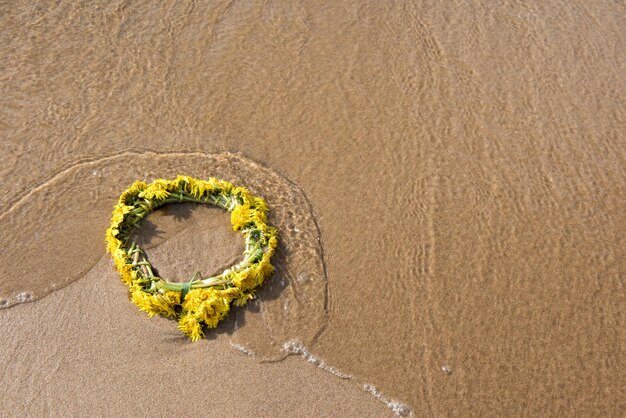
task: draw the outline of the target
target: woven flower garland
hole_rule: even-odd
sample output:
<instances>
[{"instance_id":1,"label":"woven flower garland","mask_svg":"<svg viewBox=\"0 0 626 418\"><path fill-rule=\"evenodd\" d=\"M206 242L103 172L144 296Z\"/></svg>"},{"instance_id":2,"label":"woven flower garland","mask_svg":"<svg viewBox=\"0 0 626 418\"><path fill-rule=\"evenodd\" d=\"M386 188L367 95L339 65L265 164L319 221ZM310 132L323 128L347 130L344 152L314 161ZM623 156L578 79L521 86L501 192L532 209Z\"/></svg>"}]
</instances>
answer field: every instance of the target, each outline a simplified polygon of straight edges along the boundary
<instances>
[{"instance_id":1,"label":"woven flower garland","mask_svg":"<svg viewBox=\"0 0 626 418\"><path fill-rule=\"evenodd\" d=\"M231 302L239 307L255 296L255 289L275 271L270 260L277 246L277 230L266 223L267 207L262 198L253 196L244 188L235 186L229 182L212 178L200 180L185 176L179 176L173 180L158 179L149 184L138 181L122 193L114 209L111 224L106 233L107 250L111 254L123 281L130 289L132 301L150 316L158 315L179 319L179 329L195 342L204 336L203 326L214 329L230 310ZM153 267L146 257L144 252L131 237L132 231L143 218L163 204L189 202L213 204L230 212L232 228L243 233L245 240L245 249L242 261L214 277L196 279L197 273L187 282L171 282L155 275Z\"/></svg>"}]
</instances>

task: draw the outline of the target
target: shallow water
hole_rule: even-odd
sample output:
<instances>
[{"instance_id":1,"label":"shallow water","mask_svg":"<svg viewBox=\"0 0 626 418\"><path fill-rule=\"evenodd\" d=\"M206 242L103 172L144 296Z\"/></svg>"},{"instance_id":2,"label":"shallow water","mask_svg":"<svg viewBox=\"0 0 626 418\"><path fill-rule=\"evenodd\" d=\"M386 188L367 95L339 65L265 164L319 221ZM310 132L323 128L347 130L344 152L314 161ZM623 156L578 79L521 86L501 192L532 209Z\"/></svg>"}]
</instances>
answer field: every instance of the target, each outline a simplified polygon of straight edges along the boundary
<instances>
[{"instance_id":1,"label":"shallow water","mask_svg":"<svg viewBox=\"0 0 626 418\"><path fill-rule=\"evenodd\" d=\"M367 384L370 392L408 404L418 415L620 415L625 362L624 217L626 158L624 135L624 8L617 2L426 2L389 5L371 2L266 4L259 2L174 2L158 6L120 1L101 6L78 3L40 5L9 3L0 5L1 106L0 135L0 291L6 300L37 298L84 275L103 255L102 235L117 195L132 179L174 175L219 176L246 185L266 199L284 241L278 272L256 308L245 308L232 319L233 343L260 353L259 358L277 358L284 342L298 340L333 368ZM164 242L152 249L156 262L176 275L178 266L168 256L228 235L220 226L190 246L173 223L164 228ZM237 251L235 236L220 258L195 259L216 269Z\"/></svg>"},{"instance_id":2,"label":"shallow water","mask_svg":"<svg viewBox=\"0 0 626 418\"><path fill-rule=\"evenodd\" d=\"M247 310L246 322L254 322L257 326L248 326L236 335L256 352L262 360L284 357L280 349L283 342L297 337L308 343L313 342L327 323L327 280L318 228L308 201L300 189L280 175L240 155L230 153L204 154L199 152L155 153L125 152L107 157L96 158L73 165L32 190L0 216L0 225L7 230L19 231L23 234L18 245L11 245L14 237L7 234L1 239L4 250L0 255L2 303L5 307L39 298L81 277L105 255L103 232L110 222L112 208L124 189L138 179L174 178L181 173L199 178L218 177L246 187L255 195L264 196L272 209L267 221L280 230L280 244L275 260L277 273L260 294L260 308ZM187 205L167 205L145 219L138 231L138 235L155 267L171 281L188 280L197 269L207 277L238 262L243 253L243 239L231 229L228 214L214 207ZM15 271L23 273L24 279L19 281L12 279Z\"/></svg>"}]
</instances>

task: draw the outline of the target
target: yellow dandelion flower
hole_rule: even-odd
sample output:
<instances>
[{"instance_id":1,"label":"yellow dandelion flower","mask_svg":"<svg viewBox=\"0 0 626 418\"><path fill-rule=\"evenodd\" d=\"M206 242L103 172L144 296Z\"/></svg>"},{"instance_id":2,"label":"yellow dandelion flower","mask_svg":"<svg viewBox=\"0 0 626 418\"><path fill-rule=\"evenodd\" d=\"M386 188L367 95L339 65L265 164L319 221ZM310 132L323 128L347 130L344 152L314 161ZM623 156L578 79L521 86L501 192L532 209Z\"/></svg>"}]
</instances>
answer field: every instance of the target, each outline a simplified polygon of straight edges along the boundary
<instances>
[{"instance_id":1,"label":"yellow dandelion flower","mask_svg":"<svg viewBox=\"0 0 626 418\"><path fill-rule=\"evenodd\" d=\"M229 182L221 180L215 179L213 179L215 184L215 188L217 188L221 189L223 193L228 194L230 194L234 188L234 186Z\"/></svg>"},{"instance_id":2,"label":"yellow dandelion flower","mask_svg":"<svg viewBox=\"0 0 626 418\"><path fill-rule=\"evenodd\" d=\"M170 180L162 179L157 179L152 182L152 183L148 185L148 187L151 185L156 186L154 187L165 189L171 191L175 190L177 186L174 181Z\"/></svg>"},{"instance_id":3,"label":"yellow dandelion flower","mask_svg":"<svg viewBox=\"0 0 626 418\"><path fill-rule=\"evenodd\" d=\"M195 198L199 199L203 197L206 189L205 190L204 184L203 184L199 182L195 182L193 186L191 188L191 193Z\"/></svg>"},{"instance_id":4,"label":"yellow dandelion flower","mask_svg":"<svg viewBox=\"0 0 626 418\"><path fill-rule=\"evenodd\" d=\"M248 198L248 200L252 200L250 199L249 198L249 190L244 187L243 187L237 186L239 187L234 187L231 194L239 196L243 198Z\"/></svg>"},{"instance_id":5,"label":"yellow dandelion flower","mask_svg":"<svg viewBox=\"0 0 626 418\"><path fill-rule=\"evenodd\" d=\"M158 183L154 182L148 186L148 187L138 195L146 199L155 200L163 200L167 198L170 194L167 189L167 186L161 182Z\"/></svg>"},{"instance_id":6,"label":"yellow dandelion flower","mask_svg":"<svg viewBox=\"0 0 626 418\"><path fill-rule=\"evenodd\" d=\"M255 287L257 282L255 273L253 275L252 269L248 268L235 274L232 280L232 282L235 286L243 291L251 289Z\"/></svg>"},{"instance_id":7,"label":"yellow dandelion flower","mask_svg":"<svg viewBox=\"0 0 626 418\"><path fill-rule=\"evenodd\" d=\"M166 199L169 195L169 192L166 190L155 190L154 193L154 198L158 200L162 200Z\"/></svg>"},{"instance_id":8,"label":"yellow dandelion flower","mask_svg":"<svg viewBox=\"0 0 626 418\"><path fill-rule=\"evenodd\" d=\"M258 197L255 197L254 199L253 197L254 205L256 208L264 213L268 211L268 208L265 202L262 198Z\"/></svg>"},{"instance_id":9,"label":"yellow dandelion flower","mask_svg":"<svg viewBox=\"0 0 626 418\"><path fill-rule=\"evenodd\" d=\"M162 316L167 317L175 317L176 313L173 307L174 305L173 300L170 295L158 293L150 296L153 311Z\"/></svg>"},{"instance_id":10,"label":"yellow dandelion flower","mask_svg":"<svg viewBox=\"0 0 626 418\"><path fill-rule=\"evenodd\" d=\"M124 267L128 262L129 261L129 257L123 249L118 248L114 251L112 255L113 255L114 262L118 271L122 271Z\"/></svg>"},{"instance_id":11,"label":"yellow dandelion flower","mask_svg":"<svg viewBox=\"0 0 626 418\"><path fill-rule=\"evenodd\" d=\"M183 188L190 191L192 186L195 182L195 180L190 177L182 175L179 175L176 179L171 182L173 186L177 188L177 189L182 187Z\"/></svg>"},{"instance_id":12,"label":"yellow dandelion flower","mask_svg":"<svg viewBox=\"0 0 626 418\"><path fill-rule=\"evenodd\" d=\"M137 272L133 269L131 265L127 264L124 264L124 265L120 267L119 271L121 275L122 281L127 284L131 283L137 279Z\"/></svg>"},{"instance_id":13,"label":"yellow dandelion flower","mask_svg":"<svg viewBox=\"0 0 626 418\"><path fill-rule=\"evenodd\" d=\"M112 224L117 225L121 224L123 222L124 218L124 214L120 211L117 211L113 213L112 220Z\"/></svg>"},{"instance_id":14,"label":"yellow dandelion flower","mask_svg":"<svg viewBox=\"0 0 626 418\"><path fill-rule=\"evenodd\" d=\"M273 274L274 270L273 265L269 262L269 258L265 253L261 261L256 265L251 268L250 275L254 278L255 282L254 287L260 286L263 282Z\"/></svg>"},{"instance_id":15,"label":"yellow dandelion flower","mask_svg":"<svg viewBox=\"0 0 626 418\"><path fill-rule=\"evenodd\" d=\"M241 292L238 297L233 300L233 304L236 306L244 306L247 302L249 300L254 299L254 294L252 293L247 293Z\"/></svg>"},{"instance_id":16,"label":"yellow dandelion flower","mask_svg":"<svg viewBox=\"0 0 626 418\"><path fill-rule=\"evenodd\" d=\"M119 201L120 204L126 204L131 199L137 197L137 195L147 187L146 183L142 181L136 181L126 190L121 194Z\"/></svg>"},{"instance_id":17,"label":"yellow dandelion flower","mask_svg":"<svg viewBox=\"0 0 626 418\"><path fill-rule=\"evenodd\" d=\"M203 198L206 194L210 194L214 190L213 183L208 181L200 180L195 180L191 187L191 192L193 196L199 199Z\"/></svg>"},{"instance_id":18,"label":"yellow dandelion flower","mask_svg":"<svg viewBox=\"0 0 626 418\"><path fill-rule=\"evenodd\" d=\"M202 327L199 321L191 314L188 313L180 317L178 328L190 338L194 342L198 340L203 337Z\"/></svg>"},{"instance_id":19,"label":"yellow dandelion flower","mask_svg":"<svg viewBox=\"0 0 626 418\"><path fill-rule=\"evenodd\" d=\"M249 220L253 222L258 225L260 224L264 224L266 221L266 213L258 210L251 210Z\"/></svg>"},{"instance_id":20,"label":"yellow dandelion flower","mask_svg":"<svg viewBox=\"0 0 626 418\"><path fill-rule=\"evenodd\" d=\"M229 303L234 299L240 296L242 290L236 287L229 287L231 288L221 289L217 290L218 295L223 299L225 303Z\"/></svg>"},{"instance_id":21,"label":"yellow dandelion flower","mask_svg":"<svg viewBox=\"0 0 626 418\"><path fill-rule=\"evenodd\" d=\"M114 208L113 214L115 218L116 215L122 215L122 218L120 218L120 222L123 221L123 216L128 213L133 209L133 207L122 203L118 203Z\"/></svg>"},{"instance_id":22,"label":"yellow dandelion flower","mask_svg":"<svg viewBox=\"0 0 626 418\"><path fill-rule=\"evenodd\" d=\"M158 313L153 309L152 302L150 295L138 288L131 293L131 299L133 303L139 307L139 309L148 313L149 317L152 317Z\"/></svg>"},{"instance_id":23,"label":"yellow dandelion flower","mask_svg":"<svg viewBox=\"0 0 626 418\"><path fill-rule=\"evenodd\" d=\"M110 226L112 227L108 228L105 234L105 240L107 244L108 251L111 252L121 246L121 241L116 237L119 233L119 231L117 227Z\"/></svg>"},{"instance_id":24,"label":"yellow dandelion flower","mask_svg":"<svg viewBox=\"0 0 626 418\"><path fill-rule=\"evenodd\" d=\"M237 231L242 229L246 224L250 222L250 206L245 204L241 205L235 207L231 213L231 223L233 230Z\"/></svg>"},{"instance_id":25,"label":"yellow dandelion flower","mask_svg":"<svg viewBox=\"0 0 626 418\"><path fill-rule=\"evenodd\" d=\"M222 298L213 297L204 301L199 307L198 311L199 317L209 328L215 328L217 325L229 311L229 304L224 302Z\"/></svg>"},{"instance_id":26,"label":"yellow dandelion flower","mask_svg":"<svg viewBox=\"0 0 626 418\"><path fill-rule=\"evenodd\" d=\"M133 290L131 294L131 300L142 310L148 313L149 317L152 317L156 315L160 315L166 317L174 317L177 315L174 309L175 304L171 303L177 298L168 292L163 294L160 293L152 294L145 292L138 286L133 286Z\"/></svg>"}]
</instances>

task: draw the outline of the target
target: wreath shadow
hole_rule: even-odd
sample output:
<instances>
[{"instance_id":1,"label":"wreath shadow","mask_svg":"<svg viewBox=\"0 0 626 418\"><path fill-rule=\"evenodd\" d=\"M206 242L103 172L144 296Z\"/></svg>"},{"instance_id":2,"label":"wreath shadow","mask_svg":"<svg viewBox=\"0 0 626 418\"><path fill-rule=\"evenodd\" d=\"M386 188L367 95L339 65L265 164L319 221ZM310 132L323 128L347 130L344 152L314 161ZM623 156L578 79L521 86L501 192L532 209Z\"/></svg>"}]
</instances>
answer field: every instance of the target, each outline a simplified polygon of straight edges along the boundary
<instances>
[{"instance_id":1,"label":"wreath shadow","mask_svg":"<svg viewBox=\"0 0 626 418\"><path fill-rule=\"evenodd\" d=\"M135 231L133 231L133 236L141 247L145 249L151 244L155 238L162 238L166 231L161 230L155 223L150 220L150 216L146 216L138 225ZM199 204L185 203L180 204L167 204L157 209L157 211L161 211L166 216L172 216L177 221L182 221L191 218L193 212ZM147 254L144 255L148 258Z\"/></svg>"}]
</instances>

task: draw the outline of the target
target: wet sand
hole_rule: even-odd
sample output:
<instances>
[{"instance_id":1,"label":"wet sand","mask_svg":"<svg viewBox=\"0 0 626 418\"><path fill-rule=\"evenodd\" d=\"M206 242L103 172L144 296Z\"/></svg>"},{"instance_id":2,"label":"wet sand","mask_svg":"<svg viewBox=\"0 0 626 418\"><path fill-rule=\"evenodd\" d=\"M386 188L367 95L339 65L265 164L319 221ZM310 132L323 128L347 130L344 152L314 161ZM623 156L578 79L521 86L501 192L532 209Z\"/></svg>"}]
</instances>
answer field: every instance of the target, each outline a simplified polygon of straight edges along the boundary
<instances>
[{"instance_id":1,"label":"wet sand","mask_svg":"<svg viewBox=\"0 0 626 418\"><path fill-rule=\"evenodd\" d=\"M340 5L312 2L283 5L247 2L137 4L123 1L105 5L5 3L0 5L0 284L3 370L1 411L24 415L112 414L313 415L377 416L394 413L432 416L623 416L626 361L624 266L626 193L624 8L611 2L501 2L426 2L390 5L350 2ZM253 304L238 310L207 339L193 345L180 336L173 321L146 317L131 304L104 250L103 238L116 197L132 180L176 176L219 177L244 185L265 198L281 237L276 273ZM209 274L234 261L242 249L239 235L229 230L227 216L214 209L189 207L156 212L143 227L151 260L168 277L184 279L199 266ZM180 397L192 388L203 394L192 401Z\"/></svg>"},{"instance_id":2,"label":"wet sand","mask_svg":"<svg viewBox=\"0 0 626 418\"><path fill-rule=\"evenodd\" d=\"M147 415L156 416L336 416L342 414L357 416L384 416L389 409L349 380L341 379L319 368L310 366L301 357L290 357L279 363L263 363L241 351L231 341L232 325L193 345L177 330L174 322L163 318L149 319L127 300L125 287L116 286L104 295L101 290L117 277L105 259L83 278L33 304L19 305L2 314L0 321L4 334L0 367L4 372L1 407L3 415L52 416L92 416L104 414L110 416Z\"/></svg>"}]
</instances>

